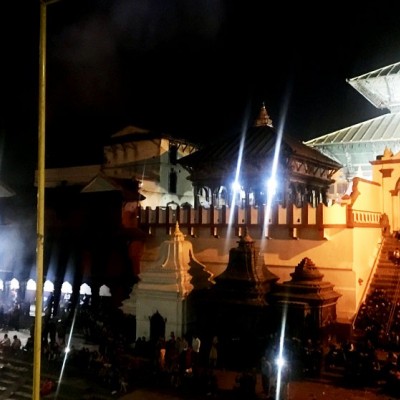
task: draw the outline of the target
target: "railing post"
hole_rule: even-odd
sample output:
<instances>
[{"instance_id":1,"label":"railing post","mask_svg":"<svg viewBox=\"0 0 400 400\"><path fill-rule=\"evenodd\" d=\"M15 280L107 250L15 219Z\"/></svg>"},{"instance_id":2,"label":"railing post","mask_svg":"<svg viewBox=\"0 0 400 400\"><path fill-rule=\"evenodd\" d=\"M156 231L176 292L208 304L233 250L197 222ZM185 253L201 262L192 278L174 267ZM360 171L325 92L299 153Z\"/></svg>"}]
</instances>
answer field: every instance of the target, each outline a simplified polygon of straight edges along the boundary
<instances>
[{"instance_id":1,"label":"railing post","mask_svg":"<svg viewBox=\"0 0 400 400\"><path fill-rule=\"evenodd\" d=\"M237 236L240 236L239 227L239 208L236 204L235 206L232 210L232 211L234 214L232 219L233 221L233 223L236 229L236 232Z\"/></svg>"},{"instance_id":2,"label":"railing post","mask_svg":"<svg viewBox=\"0 0 400 400\"><path fill-rule=\"evenodd\" d=\"M223 205L221 211L221 222L220 220L221 225L225 225L227 224L226 219L226 205Z\"/></svg>"},{"instance_id":3,"label":"railing post","mask_svg":"<svg viewBox=\"0 0 400 400\"><path fill-rule=\"evenodd\" d=\"M250 225L251 221L251 205L250 207L249 202L246 202L245 215L245 224L246 226Z\"/></svg>"},{"instance_id":4,"label":"railing post","mask_svg":"<svg viewBox=\"0 0 400 400\"><path fill-rule=\"evenodd\" d=\"M303 204L301 216L301 224L304 225L308 225L308 221L309 203L307 202L304 204ZM321 204L320 202L318 205Z\"/></svg>"},{"instance_id":5,"label":"railing post","mask_svg":"<svg viewBox=\"0 0 400 400\"><path fill-rule=\"evenodd\" d=\"M346 225L347 223L347 228L354 228L354 219L352 207L349 205L347 205L347 212L346 219L347 217Z\"/></svg>"},{"instance_id":6,"label":"railing post","mask_svg":"<svg viewBox=\"0 0 400 400\"><path fill-rule=\"evenodd\" d=\"M215 235L214 226L214 207L211 203L210 208L210 214L209 216L210 220L210 235Z\"/></svg>"},{"instance_id":7,"label":"railing post","mask_svg":"<svg viewBox=\"0 0 400 400\"><path fill-rule=\"evenodd\" d=\"M286 222L289 227L292 228L293 226L293 210L294 204L290 202L287 208Z\"/></svg>"}]
</instances>

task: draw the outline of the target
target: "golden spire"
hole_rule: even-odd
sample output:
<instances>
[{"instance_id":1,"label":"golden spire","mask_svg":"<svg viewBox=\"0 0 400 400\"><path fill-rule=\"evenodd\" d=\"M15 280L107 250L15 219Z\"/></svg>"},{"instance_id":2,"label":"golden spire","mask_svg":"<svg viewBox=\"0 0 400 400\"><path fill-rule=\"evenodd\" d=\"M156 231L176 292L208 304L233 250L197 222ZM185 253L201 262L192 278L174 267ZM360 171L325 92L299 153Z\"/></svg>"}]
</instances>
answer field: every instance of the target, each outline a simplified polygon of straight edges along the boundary
<instances>
[{"instance_id":1,"label":"golden spire","mask_svg":"<svg viewBox=\"0 0 400 400\"><path fill-rule=\"evenodd\" d=\"M175 241L184 241L184 234L180 231L179 226L178 220L177 222L176 220L175 231L173 235Z\"/></svg>"},{"instance_id":2,"label":"golden spire","mask_svg":"<svg viewBox=\"0 0 400 400\"><path fill-rule=\"evenodd\" d=\"M271 120L265 107L265 104L263 103L259 114L257 119L255 120L254 127L259 127L266 126L273 127L272 120Z\"/></svg>"}]
</instances>

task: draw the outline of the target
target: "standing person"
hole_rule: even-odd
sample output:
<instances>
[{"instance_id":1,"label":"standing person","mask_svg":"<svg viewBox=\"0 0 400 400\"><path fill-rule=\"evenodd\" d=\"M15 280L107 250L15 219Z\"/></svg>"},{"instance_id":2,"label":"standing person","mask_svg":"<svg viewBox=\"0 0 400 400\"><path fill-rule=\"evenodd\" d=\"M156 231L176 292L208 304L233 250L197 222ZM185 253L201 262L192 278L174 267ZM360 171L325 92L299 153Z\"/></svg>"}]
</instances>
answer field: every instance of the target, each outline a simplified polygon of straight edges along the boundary
<instances>
[{"instance_id":1,"label":"standing person","mask_svg":"<svg viewBox=\"0 0 400 400\"><path fill-rule=\"evenodd\" d=\"M66 328L65 321L61 319L60 318L57 322L56 327L56 331L58 343L62 348L65 345L66 341Z\"/></svg>"},{"instance_id":2,"label":"standing person","mask_svg":"<svg viewBox=\"0 0 400 400\"><path fill-rule=\"evenodd\" d=\"M263 391L267 398L270 398L271 381L272 377L272 367L271 362L264 355L261 359L261 376Z\"/></svg>"},{"instance_id":3,"label":"standing person","mask_svg":"<svg viewBox=\"0 0 400 400\"><path fill-rule=\"evenodd\" d=\"M0 304L0 327L2 330L5 326L5 316L4 305L2 304Z\"/></svg>"},{"instance_id":4,"label":"standing person","mask_svg":"<svg viewBox=\"0 0 400 400\"><path fill-rule=\"evenodd\" d=\"M191 345L192 351L192 364L194 372L196 372L199 364L199 357L201 342L197 334L194 334L192 340L192 347Z\"/></svg>"},{"instance_id":5,"label":"standing person","mask_svg":"<svg viewBox=\"0 0 400 400\"><path fill-rule=\"evenodd\" d=\"M166 349L165 355L165 359L166 369L170 372L173 362L177 356L176 339L174 332L173 331L170 333L170 337L168 340L165 345Z\"/></svg>"},{"instance_id":6,"label":"standing person","mask_svg":"<svg viewBox=\"0 0 400 400\"><path fill-rule=\"evenodd\" d=\"M218 337L216 336L214 336L212 340L211 346L209 354L209 366L214 369L217 365L218 355Z\"/></svg>"},{"instance_id":7,"label":"standing person","mask_svg":"<svg viewBox=\"0 0 400 400\"><path fill-rule=\"evenodd\" d=\"M183 337L182 342L182 348L179 354L179 358L178 362L179 366L179 376L181 380L182 380L186 372L190 367L191 369L191 359L189 351L189 347L188 342L185 337Z\"/></svg>"},{"instance_id":8,"label":"standing person","mask_svg":"<svg viewBox=\"0 0 400 400\"><path fill-rule=\"evenodd\" d=\"M201 352L200 351L201 342L197 334L194 334L192 340L192 350L197 353Z\"/></svg>"},{"instance_id":9,"label":"standing person","mask_svg":"<svg viewBox=\"0 0 400 400\"><path fill-rule=\"evenodd\" d=\"M10 311L9 324L9 329L14 329L17 331L19 331L20 310L20 304L16 302L15 302Z\"/></svg>"}]
</instances>

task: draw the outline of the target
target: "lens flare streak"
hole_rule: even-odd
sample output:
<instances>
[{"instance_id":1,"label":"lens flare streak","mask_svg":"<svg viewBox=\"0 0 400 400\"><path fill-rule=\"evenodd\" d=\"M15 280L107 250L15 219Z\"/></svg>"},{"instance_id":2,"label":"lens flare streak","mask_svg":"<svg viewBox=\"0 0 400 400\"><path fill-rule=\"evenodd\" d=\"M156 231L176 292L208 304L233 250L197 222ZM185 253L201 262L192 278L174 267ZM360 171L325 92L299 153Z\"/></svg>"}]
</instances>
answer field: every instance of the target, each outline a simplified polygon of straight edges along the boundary
<instances>
[{"instance_id":1,"label":"lens flare streak","mask_svg":"<svg viewBox=\"0 0 400 400\"><path fill-rule=\"evenodd\" d=\"M241 168L243 157L243 152L245 141L245 131L246 133L245 127L243 127L238 155L237 163L234 182L232 197L232 201L230 207L231 211L229 217L228 225L227 230L227 236L225 237L229 238L231 232L233 221L235 207L235 203L238 190L240 194L240 189L237 188L240 178ZM244 126L246 126L248 118L247 116ZM225 248L228 244L228 238L225 244Z\"/></svg>"},{"instance_id":2,"label":"lens flare streak","mask_svg":"<svg viewBox=\"0 0 400 400\"><path fill-rule=\"evenodd\" d=\"M282 128L278 128L277 136L274 150L274 154L269 182L276 182L277 171L278 167L278 163L281 146L282 136ZM269 223L271 214L272 204L273 198L276 192L276 187L272 191L272 187L269 187L267 197L265 217L264 230L264 238L267 238L269 235Z\"/></svg>"},{"instance_id":3,"label":"lens flare streak","mask_svg":"<svg viewBox=\"0 0 400 400\"><path fill-rule=\"evenodd\" d=\"M286 323L287 311L286 307L285 307L282 314L282 322L280 338L279 343L278 358L277 367L277 371L276 394L276 400L280 400L280 394L282 389L282 377L283 369L285 368L284 351L284 343Z\"/></svg>"},{"instance_id":4,"label":"lens flare streak","mask_svg":"<svg viewBox=\"0 0 400 400\"><path fill-rule=\"evenodd\" d=\"M75 320L76 320L77 308L75 308L74 314L72 322L68 339L67 344L65 348L64 360L63 361L62 366L57 384L57 387L55 397L57 400L60 388L67 360L68 354L71 348L71 342L73 335Z\"/></svg>"}]
</instances>

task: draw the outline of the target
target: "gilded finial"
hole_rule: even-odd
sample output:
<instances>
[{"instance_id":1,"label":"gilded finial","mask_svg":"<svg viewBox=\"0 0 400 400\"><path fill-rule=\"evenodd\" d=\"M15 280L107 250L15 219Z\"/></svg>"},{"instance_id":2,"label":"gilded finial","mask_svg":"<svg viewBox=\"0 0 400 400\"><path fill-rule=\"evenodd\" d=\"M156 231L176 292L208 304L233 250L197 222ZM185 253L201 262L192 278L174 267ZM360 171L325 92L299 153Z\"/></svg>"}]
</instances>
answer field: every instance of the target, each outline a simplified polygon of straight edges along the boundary
<instances>
[{"instance_id":1,"label":"gilded finial","mask_svg":"<svg viewBox=\"0 0 400 400\"><path fill-rule=\"evenodd\" d=\"M179 241L184 241L184 236L182 232L181 232L179 228L179 224L177 220L175 227L174 236L174 240Z\"/></svg>"},{"instance_id":2,"label":"gilded finial","mask_svg":"<svg viewBox=\"0 0 400 400\"><path fill-rule=\"evenodd\" d=\"M269 116L264 103L263 103L259 114L257 119L255 120L254 127L259 127L266 126L273 127L272 121Z\"/></svg>"}]
</instances>

